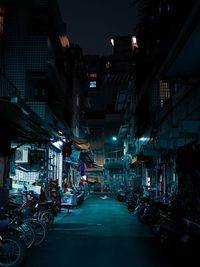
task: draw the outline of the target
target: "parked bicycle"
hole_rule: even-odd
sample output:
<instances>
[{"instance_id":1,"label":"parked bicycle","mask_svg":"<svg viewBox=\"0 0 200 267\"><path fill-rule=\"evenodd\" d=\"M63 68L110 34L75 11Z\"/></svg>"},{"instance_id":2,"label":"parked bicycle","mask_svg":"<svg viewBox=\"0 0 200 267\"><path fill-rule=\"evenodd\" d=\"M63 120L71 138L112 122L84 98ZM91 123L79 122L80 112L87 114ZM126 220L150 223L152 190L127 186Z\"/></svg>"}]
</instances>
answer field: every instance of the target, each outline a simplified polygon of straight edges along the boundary
<instances>
[{"instance_id":1,"label":"parked bicycle","mask_svg":"<svg viewBox=\"0 0 200 267\"><path fill-rule=\"evenodd\" d=\"M17 267L21 266L25 259L27 254L27 248L24 241L13 232L10 231L9 226L9 219L7 218L2 218L1 216L0 221L0 266L11 267Z\"/></svg>"}]
</instances>

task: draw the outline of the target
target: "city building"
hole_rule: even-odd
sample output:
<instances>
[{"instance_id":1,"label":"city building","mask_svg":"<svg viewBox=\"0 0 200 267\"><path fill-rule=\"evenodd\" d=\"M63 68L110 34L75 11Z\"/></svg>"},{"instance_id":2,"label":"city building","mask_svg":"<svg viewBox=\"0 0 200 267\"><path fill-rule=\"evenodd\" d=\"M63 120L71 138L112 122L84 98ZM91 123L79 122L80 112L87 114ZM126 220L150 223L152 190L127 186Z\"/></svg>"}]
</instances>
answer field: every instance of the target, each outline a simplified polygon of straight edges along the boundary
<instances>
[{"instance_id":1,"label":"city building","mask_svg":"<svg viewBox=\"0 0 200 267\"><path fill-rule=\"evenodd\" d=\"M131 69L131 57L133 50L132 36L116 36L111 39L113 47L113 53L111 56L101 57L94 55L85 57L85 62L88 80L86 91L87 91L90 105L89 106L85 113L85 120L87 123L89 130L88 138L94 155L94 161L98 164L99 168L104 170L96 181L100 182L103 188L105 184L110 184L112 188L119 188L121 184L126 184L126 176L124 156L124 142L123 138L118 138L119 127L123 124L125 124L124 118L124 114L127 102L129 102L130 86L132 78ZM93 180L95 180L94 169L92 168L92 174Z\"/></svg>"},{"instance_id":2,"label":"city building","mask_svg":"<svg viewBox=\"0 0 200 267\"><path fill-rule=\"evenodd\" d=\"M0 122L1 126L0 141L0 187L1 201L6 199L9 190L19 187L30 186L35 183L44 187L48 194L53 184L62 186L63 180L63 165L62 144L72 135L77 136L81 135L80 119L81 99L80 95L81 83L83 79L81 60L82 54L80 47L70 43L66 33L66 26L61 17L57 1L27 1L23 0L15 1L6 1L0 0Z\"/></svg>"},{"instance_id":3,"label":"city building","mask_svg":"<svg viewBox=\"0 0 200 267\"><path fill-rule=\"evenodd\" d=\"M200 1L183 1L180 8L180 1L168 1L168 9L159 9L158 6L153 6L150 1L141 24L137 27L136 34L138 43L138 47L133 56L134 67L133 71L134 77L131 88L131 98L130 105L127 106L128 113L127 120L127 131L125 135L127 140L128 148L127 154L131 155L129 165L129 171L133 171L134 179L139 180L145 189L154 191L154 196L160 198L164 197L175 192L179 188L188 184L195 183L199 176L198 158L199 152L199 136L198 132L200 115L199 102L200 93L199 88L199 50L196 45L199 40L199 25L197 22L200 10Z\"/></svg>"}]
</instances>

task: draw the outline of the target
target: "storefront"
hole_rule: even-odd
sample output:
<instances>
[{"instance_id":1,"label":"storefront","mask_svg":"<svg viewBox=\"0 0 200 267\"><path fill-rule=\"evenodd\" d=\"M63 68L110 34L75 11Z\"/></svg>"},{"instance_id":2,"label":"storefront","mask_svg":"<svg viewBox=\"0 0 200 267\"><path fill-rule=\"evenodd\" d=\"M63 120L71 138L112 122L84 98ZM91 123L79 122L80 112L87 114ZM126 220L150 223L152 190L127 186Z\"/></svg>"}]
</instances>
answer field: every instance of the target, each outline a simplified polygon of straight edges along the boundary
<instances>
[{"instance_id":1,"label":"storefront","mask_svg":"<svg viewBox=\"0 0 200 267\"><path fill-rule=\"evenodd\" d=\"M79 183L87 180L87 176L85 172L86 167L87 169L87 164L92 162L92 160L90 148L88 143L83 139L78 137L72 136L70 136L67 141L67 142L63 144L62 152L63 158L63 171L62 186L64 189L67 185L68 186L78 187Z\"/></svg>"},{"instance_id":2,"label":"storefront","mask_svg":"<svg viewBox=\"0 0 200 267\"><path fill-rule=\"evenodd\" d=\"M10 176L12 179L12 188L9 192L15 192L21 189L22 191L25 185L28 189L36 191L38 193L40 193L40 189L41 187L45 188L46 193L48 196L52 189L52 185L55 184L60 185L62 181L62 166L61 143L59 146L57 143L41 144L33 143L35 144L28 144L22 145L14 143L13 142L12 147L13 151L15 151L14 156L10 160Z\"/></svg>"}]
</instances>

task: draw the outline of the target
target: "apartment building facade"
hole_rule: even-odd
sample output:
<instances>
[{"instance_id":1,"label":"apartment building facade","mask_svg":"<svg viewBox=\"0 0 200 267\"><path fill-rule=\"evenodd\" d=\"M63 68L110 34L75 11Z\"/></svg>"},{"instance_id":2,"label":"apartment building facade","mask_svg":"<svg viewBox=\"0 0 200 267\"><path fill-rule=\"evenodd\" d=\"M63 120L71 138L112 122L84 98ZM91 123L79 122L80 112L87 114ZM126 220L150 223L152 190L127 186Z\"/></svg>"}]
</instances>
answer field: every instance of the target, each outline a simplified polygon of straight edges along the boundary
<instances>
[{"instance_id":1,"label":"apartment building facade","mask_svg":"<svg viewBox=\"0 0 200 267\"><path fill-rule=\"evenodd\" d=\"M156 22L145 24L149 33L150 28L153 36L144 38L146 32L137 32L140 38L138 51L133 57L135 78L132 84L131 102L127 109L127 114L128 128L126 137L128 145L128 152L131 156L129 163L129 172L133 170L132 179L138 180L139 179L144 188L153 190L156 197L161 198L176 191L176 189L186 184L188 180L193 181L198 178L199 174L198 160L199 150L199 121L200 117L199 100L199 92L198 58L200 54L197 47L199 26L197 19L199 15L199 1L193 1L189 3L183 2L182 9L178 9L178 2L175 1L166 12L157 14Z\"/></svg>"},{"instance_id":2,"label":"apartment building facade","mask_svg":"<svg viewBox=\"0 0 200 267\"><path fill-rule=\"evenodd\" d=\"M63 168L62 155L62 141L72 134L78 135L79 128L79 117L71 116L75 113L79 115L80 111L79 100L80 78L77 74L78 68L74 69L74 65L77 60L81 62L77 55L82 56L77 47L69 44L69 40L66 34L66 26L61 17L57 1L38 0L30 1L21 0L17 1L0 1L0 83L0 101L1 105L0 112L1 135L0 142L1 168L1 187L0 185L1 195L8 195L8 190L11 189L11 177L12 179L12 184L25 185L29 185L36 181L45 185L48 190L49 181L55 181L62 185Z\"/></svg>"}]
</instances>

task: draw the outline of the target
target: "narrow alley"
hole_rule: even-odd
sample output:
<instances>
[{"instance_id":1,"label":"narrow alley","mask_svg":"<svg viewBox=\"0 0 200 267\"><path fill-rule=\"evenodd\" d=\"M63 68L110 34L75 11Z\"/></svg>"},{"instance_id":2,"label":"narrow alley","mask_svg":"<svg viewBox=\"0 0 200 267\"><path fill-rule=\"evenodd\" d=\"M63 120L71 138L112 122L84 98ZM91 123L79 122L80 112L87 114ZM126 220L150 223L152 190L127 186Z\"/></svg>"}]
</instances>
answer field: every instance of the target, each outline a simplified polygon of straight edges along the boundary
<instances>
[{"instance_id":1,"label":"narrow alley","mask_svg":"<svg viewBox=\"0 0 200 267\"><path fill-rule=\"evenodd\" d=\"M71 266L76 267L81 266L112 267L110 266L120 267L124 266L145 267L166 267L178 265L176 259L165 252L162 254L149 228L145 225L139 222L135 216L128 214L125 202L119 202L109 194L97 193L89 196L85 201L83 205L78 208L72 209L69 214L63 209L61 213L57 216L54 223L47 234L47 238L40 246L32 248L29 252L24 267L39 267L46 266L51 267L56 266L60 267Z\"/></svg>"}]
</instances>

